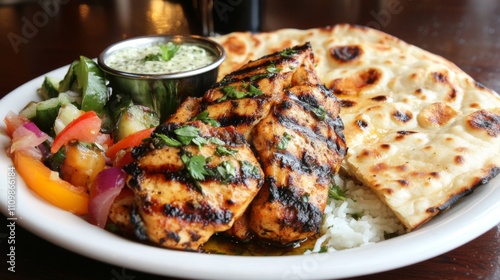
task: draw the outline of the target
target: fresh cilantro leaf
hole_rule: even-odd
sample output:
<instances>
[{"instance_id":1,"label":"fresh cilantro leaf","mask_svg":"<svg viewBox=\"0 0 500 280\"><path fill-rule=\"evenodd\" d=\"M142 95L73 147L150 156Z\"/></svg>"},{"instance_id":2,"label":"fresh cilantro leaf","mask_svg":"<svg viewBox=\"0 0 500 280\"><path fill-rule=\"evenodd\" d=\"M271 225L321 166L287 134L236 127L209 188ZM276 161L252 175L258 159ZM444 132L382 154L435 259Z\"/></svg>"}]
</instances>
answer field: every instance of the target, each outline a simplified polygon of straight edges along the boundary
<instances>
[{"instance_id":1,"label":"fresh cilantro leaf","mask_svg":"<svg viewBox=\"0 0 500 280\"><path fill-rule=\"evenodd\" d=\"M263 92L259 89L251 84L249 86L249 91L248 91L250 95L248 96L252 97L259 96L263 94Z\"/></svg>"},{"instance_id":2,"label":"fresh cilantro leaf","mask_svg":"<svg viewBox=\"0 0 500 280\"><path fill-rule=\"evenodd\" d=\"M210 117L209 118L208 111L204 111L193 118L191 119L192 121L197 120L199 120L205 123L216 127L220 126L220 123L218 122L214 119Z\"/></svg>"},{"instance_id":3,"label":"fresh cilantro leaf","mask_svg":"<svg viewBox=\"0 0 500 280\"><path fill-rule=\"evenodd\" d=\"M209 174L206 169L205 167L206 163L206 159L205 157L200 155L196 155L189 157L188 155L184 154L181 157L181 159L185 165L189 173L193 180L200 181L206 180L205 179L205 175Z\"/></svg>"},{"instance_id":4,"label":"fresh cilantro leaf","mask_svg":"<svg viewBox=\"0 0 500 280\"><path fill-rule=\"evenodd\" d=\"M197 128L192 126L183 126L173 131L177 135L177 139L184 145L189 145L194 138L199 137L199 132L201 131Z\"/></svg>"},{"instance_id":5,"label":"fresh cilantro leaf","mask_svg":"<svg viewBox=\"0 0 500 280\"><path fill-rule=\"evenodd\" d=\"M231 99L239 99L247 97L253 97L258 96L263 94L263 92L252 84L250 84L243 83L242 88L246 91L238 90L236 86L226 86L222 88L222 92L224 93L224 96L218 99L217 98L217 102L221 102L227 100L228 98Z\"/></svg>"},{"instance_id":6,"label":"fresh cilantro leaf","mask_svg":"<svg viewBox=\"0 0 500 280\"><path fill-rule=\"evenodd\" d=\"M258 167L247 161L241 161L240 164L242 173L247 177L260 177L260 172L258 168Z\"/></svg>"},{"instance_id":7,"label":"fresh cilantro leaf","mask_svg":"<svg viewBox=\"0 0 500 280\"><path fill-rule=\"evenodd\" d=\"M319 119L319 120L323 121L327 117L327 113L325 108L323 106L319 106L312 109L312 111Z\"/></svg>"},{"instance_id":8,"label":"fresh cilantro leaf","mask_svg":"<svg viewBox=\"0 0 500 280\"><path fill-rule=\"evenodd\" d=\"M281 50L280 55L283 57L291 57L297 53L297 51L292 49L286 49L282 51Z\"/></svg>"},{"instance_id":9,"label":"fresh cilantro leaf","mask_svg":"<svg viewBox=\"0 0 500 280\"><path fill-rule=\"evenodd\" d=\"M174 57L180 46L171 42L166 43L168 44L159 45L160 50L161 48L161 53L152 54L148 54L148 55L144 57L144 61L168 61Z\"/></svg>"},{"instance_id":10,"label":"fresh cilantro leaf","mask_svg":"<svg viewBox=\"0 0 500 280\"><path fill-rule=\"evenodd\" d=\"M155 136L159 138L168 146L174 147L178 147L182 145L180 142L172 138L167 136L164 134L155 134Z\"/></svg>"},{"instance_id":11,"label":"fresh cilantro leaf","mask_svg":"<svg viewBox=\"0 0 500 280\"><path fill-rule=\"evenodd\" d=\"M250 81L252 82L258 80L262 78L267 78L271 76L270 73L259 73L261 74L257 74L251 77L250 76Z\"/></svg>"},{"instance_id":12,"label":"fresh cilantro leaf","mask_svg":"<svg viewBox=\"0 0 500 280\"><path fill-rule=\"evenodd\" d=\"M265 69L270 73L279 73L282 69L278 67L277 68L275 64L271 64Z\"/></svg>"},{"instance_id":13,"label":"fresh cilantro leaf","mask_svg":"<svg viewBox=\"0 0 500 280\"><path fill-rule=\"evenodd\" d=\"M226 143L218 138L214 137L210 137L212 138L209 138L209 141L214 144L219 145L225 145Z\"/></svg>"},{"instance_id":14,"label":"fresh cilantro leaf","mask_svg":"<svg viewBox=\"0 0 500 280\"><path fill-rule=\"evenodd\" d=\"M222 88L222 91L224 94L225 95L217 100L219 102L224 101L228 98L232 99L236 99L243 98L246 94L245 92L241 91L240 91L234 86L226 86Z\"/></svg>"},{"instance_id":15,"label":"fresh cilantro leaf","mask_svg":"<svg viewBox=\"0 0 500 280\"><path fill-rule=\"evenodd\" d=\"M162 59L162 55L159 53L155 53L157 54L148 54L148 55L144 57L144 61L161 61Z\"/></svg>"},{"instance_id":16,"label":"fresh cilantro leaf","mask_svg":"<svg viewBox=\"0 0 500 280\"><path fill-rule=\"evenodd\" d=\"M277 145L277 149L281 150L285 150L287 148L288 144L292 137L287 133L285 132L283 136L280 140L278 144Z\"/></svg>"},{"instance_id":17,"label":"fresh cilantro leaf","mask_svg":"<svg viewBox=\"0 0 500 280\"><path fill-rule=\"evenodd\" d=\"M202 137L196 137L192 139L191 142L196 145L200 148L204 145L207 145L205 144L209 141L206 138Z\"/></svg>"},{"instance_id":18,"label":"fresh cilantro leaf","mask_svg":"<svg viewBox=\"0 0 500 280\"><path fill-rule=\"evenodd\" d=\"M234 149L227 148L223 146L218 146L216 149L216 151L217 155L222 156L227 155L234 156L238 151Z\"/></svg>"},{"instance_id":19,"label":"fresh cilantro leaf","mask_svg":"<svg viewBox=\"0 0 500 280\"><path fill-rule=\"evenodd\" d=\"M159 46L162 51L161 56L162 60L164 61L168 61L174 57L178 50L180 46L171 42L168 42L167 44Z\"/></svg>"},{"instance_id":20,"label":"fresh cilantro leaf","mask_svg":"<svg viewBox=\"0 0 500 280\"><path fill-rule=\"evenodd\" d=\"M342 200L342 201L346 200L346 197L344 193L340 188L340 187L334 184L331 184L329 190L328 189L328 194L330 198L338 200Z\"/></svg>"},{"instance_id":21,"label":"fresh cilantro leaf","mask_svg":"<svg viewBox=\"0 0 500 280\"><path fill-rule=\"evenodd\" d=\"M235 177L236 175L236 170L234 166L228 161L224 161L222 162L217 167L217 171L222 179L222 180L226 182Z\"/></svg>"}]
</instances>

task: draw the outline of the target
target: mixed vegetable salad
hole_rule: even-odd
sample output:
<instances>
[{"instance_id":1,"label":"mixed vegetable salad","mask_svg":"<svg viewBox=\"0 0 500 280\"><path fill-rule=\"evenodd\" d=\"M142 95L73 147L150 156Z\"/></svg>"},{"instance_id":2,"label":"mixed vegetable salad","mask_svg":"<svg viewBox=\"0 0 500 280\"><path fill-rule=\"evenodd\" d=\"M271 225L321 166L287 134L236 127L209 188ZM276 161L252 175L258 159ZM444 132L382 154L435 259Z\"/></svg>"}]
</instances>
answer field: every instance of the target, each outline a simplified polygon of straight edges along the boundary
<instances>
[{"instance_id":1,"label":"mixed vegetable salad","mask_svg":"<svg viewBox=\"0 0 500 280\"><path fill-rule=\"evenodd\" d=\"M140 144L144 138L148 138L160 121L159 114L149 107L142 104L136 104L130 96L113 90L107 83L104 73L92 59L82 56L71 64L64 78L46 77L38 92L42 100L38 102L31 101L20 113L8 112L4 120L11 142L7 152L12 159L17 171L29 188L51 203L61 208L79 215L87 215L89 222L101 227L105 226L109 208L116 196L120 194L125 184L126 174L120 169L132 160L130 153L131 148Z\"/></svg>"}]
</instances>

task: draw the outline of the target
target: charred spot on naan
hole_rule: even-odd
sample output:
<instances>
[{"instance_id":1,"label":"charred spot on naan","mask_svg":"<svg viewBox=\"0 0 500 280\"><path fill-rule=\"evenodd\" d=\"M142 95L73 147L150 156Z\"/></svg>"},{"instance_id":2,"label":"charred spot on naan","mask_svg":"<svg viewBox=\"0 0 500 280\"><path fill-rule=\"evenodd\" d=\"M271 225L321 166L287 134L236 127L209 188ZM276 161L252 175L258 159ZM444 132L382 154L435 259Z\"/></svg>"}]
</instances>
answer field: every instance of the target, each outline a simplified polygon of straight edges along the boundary
<instances>
[{"instance_id":1,"label":"charred spot on naan","mask_svg":"<svg viewBox=\"0 0 500 280\"><path fill-rule=\"evenodd\" d=\"M357 61L361 60L360 59L363 54L363 52L362 48L358 45L347 45L345 46L337 46L330 48L330 55L334 60L335 61L339 63L351 63Z\"/></svg>"},{"instance_id":2,"label":"charred spot on naan","mask_svg":"<svg viewBox=\"0 0 500 280\"><path fill-rule=\"evenodd\" d=\"M330 83L329 88L337 95L355 95L361 90L368 88L377 84L382 77L383 73L380 69L374 68L369 68L358 72L351 76L344 77L335 79Z\"/></svg>"},{"instance_id":3,"label":"charred spot on naan","mask_svg":"<svg viewBox=\"0 0 500 280\"><path fill-rule=\"evenodd\" d=\"M485 133L491 137L498 137L500 134L500 114L496 114L492 112L485 110L479 110L467 116L466 119L467 127L469 131L479 133Z\"/></svg>"},{"instance_id":4,"label":"charred spot on naan","mask_svg":"<svg viewBox=\"0 0 500 280\"><path fill-rule=\"evenodd\" d=\"M391 116L396 122L405 123L409 122L413 118L413 114L411 111L407 110L394 110L391 115Z\"/></svg>"}]
</instances>

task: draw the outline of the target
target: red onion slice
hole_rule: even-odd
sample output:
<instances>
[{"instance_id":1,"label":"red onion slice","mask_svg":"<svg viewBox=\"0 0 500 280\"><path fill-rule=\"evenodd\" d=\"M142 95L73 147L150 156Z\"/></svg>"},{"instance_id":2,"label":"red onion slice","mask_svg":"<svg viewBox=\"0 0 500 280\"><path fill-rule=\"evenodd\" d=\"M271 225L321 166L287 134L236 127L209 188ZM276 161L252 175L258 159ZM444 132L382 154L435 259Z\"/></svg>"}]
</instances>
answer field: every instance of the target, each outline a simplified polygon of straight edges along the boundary
<instances>
[{"instance_id":1,"label":"red onion slice","mask_svg":"<svg viewBox=\"0 0 500 280\"><path fill-rule=\"evenodd\" d=\"M93 181L90 192L89 211L89 222L102 228L105 227L110 208L114 200L121 191L125 184L126 177L126 173L119 168L111 167L100 172Z\"/></svg>"},{"instance_id":2,"label":"red onion slice","mask_svg":"<svg viewBox=\"0 0 500 280\"><path fill-rule=\"evenodd\" d=\"M12 139L11 144L9 150L10 153L21 150L25 150L29 152L38 158L41 158L41 152L35 148L41 145L45 141L50 137L47 134L43 132L32 122L28 122L16 128L12 135Z\"/></svg>"}]
</instances>

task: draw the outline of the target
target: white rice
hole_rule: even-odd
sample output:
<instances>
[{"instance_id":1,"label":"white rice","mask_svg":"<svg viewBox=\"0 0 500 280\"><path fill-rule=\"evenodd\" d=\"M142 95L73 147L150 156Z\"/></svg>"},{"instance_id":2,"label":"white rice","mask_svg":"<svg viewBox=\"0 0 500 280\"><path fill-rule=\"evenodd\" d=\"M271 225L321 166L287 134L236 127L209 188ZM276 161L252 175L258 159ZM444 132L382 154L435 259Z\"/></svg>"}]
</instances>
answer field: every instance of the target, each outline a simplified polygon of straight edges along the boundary
<instances>
[{"instance_id":1,"label":"white rice","mask_svg":"<svg viewBox=\"0 0 500 280\"><path fill-rule=\"evenodd\" d=\"M400 234L404 233L404 228L395 216L393 212L368 188L357 184L351 180L344 180L336 175L335 182L345 194L346 200L337 200L329 198L325 211L323 225L321 229L321 236L317 240L313 249L305 252L305 254L327 250L329 252L363 246L375 243L384 240L386 234L391 234L395 233Z\"/></svg>"}]
</instances>

